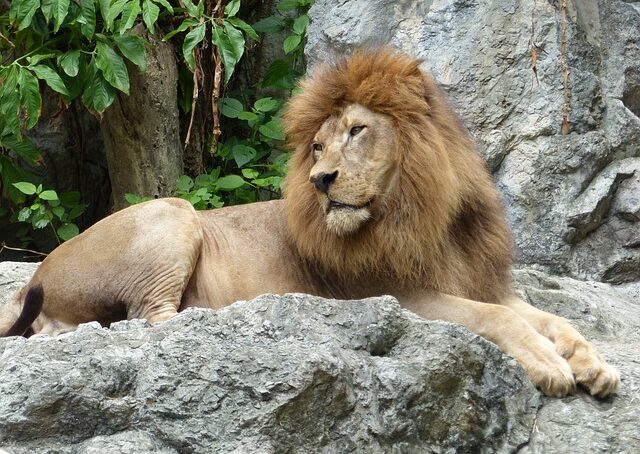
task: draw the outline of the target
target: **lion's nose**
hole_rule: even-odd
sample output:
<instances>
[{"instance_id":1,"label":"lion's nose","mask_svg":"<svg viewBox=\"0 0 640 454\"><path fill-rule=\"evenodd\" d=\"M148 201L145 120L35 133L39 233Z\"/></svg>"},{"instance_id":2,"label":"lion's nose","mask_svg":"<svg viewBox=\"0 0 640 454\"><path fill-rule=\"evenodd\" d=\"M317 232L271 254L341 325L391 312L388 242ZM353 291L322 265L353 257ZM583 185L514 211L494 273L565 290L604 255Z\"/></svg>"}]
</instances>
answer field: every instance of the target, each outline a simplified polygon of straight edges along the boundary
<instances>
[{"instance_id":1,"label":"lion's nose","mask_svg":"<svg viewBox=\"0 0 640 454\"><path fill-rule=\"evenodd\" d=\"M328 191L330 185L334 182L338 175L338 171L337 170L332 173L322 172L317 173L310 176L309 181L314 184L315 187L320 191L324 193Z\"/></svg>"}]
</instances>

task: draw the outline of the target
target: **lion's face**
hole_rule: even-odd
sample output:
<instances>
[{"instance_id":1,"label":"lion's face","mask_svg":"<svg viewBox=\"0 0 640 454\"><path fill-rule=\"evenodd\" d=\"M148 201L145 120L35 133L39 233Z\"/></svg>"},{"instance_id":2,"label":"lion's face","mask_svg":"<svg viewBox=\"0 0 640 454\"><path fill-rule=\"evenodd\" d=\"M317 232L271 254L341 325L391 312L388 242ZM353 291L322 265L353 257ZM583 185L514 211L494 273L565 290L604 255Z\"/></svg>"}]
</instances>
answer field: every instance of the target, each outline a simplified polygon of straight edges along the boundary
<instances>
[{"instance_id":1,"label":"lion's face","mask_svg":"<svg viewBox=\"0 0 640 454\"><path fill-rule=\"evenodd\" d=\"M388 116L374 112L358 104L351 104L341 114L330 117L322 125L313 139L310 152L315 160L309 175L309 182L314 185L320 206L324 210L327 229L339 236L345 236L355 232L377 214L393 181L397 167L397 150L393 122Z\"/></svg>"}]
</instances>

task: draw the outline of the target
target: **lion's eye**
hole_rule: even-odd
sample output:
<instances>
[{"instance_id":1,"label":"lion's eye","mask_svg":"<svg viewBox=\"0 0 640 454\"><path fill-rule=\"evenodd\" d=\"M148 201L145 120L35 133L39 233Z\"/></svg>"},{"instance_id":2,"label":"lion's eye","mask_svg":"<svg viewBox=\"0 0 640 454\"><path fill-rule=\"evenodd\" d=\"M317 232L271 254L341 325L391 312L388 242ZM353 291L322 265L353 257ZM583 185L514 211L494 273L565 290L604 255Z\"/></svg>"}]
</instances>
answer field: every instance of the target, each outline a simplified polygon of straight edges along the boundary
<instances>
[{"instance_id":1,"label":"lion's eye","mask_svg":"<svg viewBox=\"0 0 640 454\"><path fill-rule=\"evenodd\" d=\"M323 150L323 145L319 143L315 142L312 145L312 150L315 152L319 152Z\"/></svg>"},{"instance_id":2,"label":"lion's eye","mask_svg":"<svg viewBox=\"0 0 640 454\"><path fill-rule=\"evenodd\" d=\"M349 133L352 137L357 135L363 131L365 127L366 126L356 126L351 128Z\"/></svg>"}]
</instances>

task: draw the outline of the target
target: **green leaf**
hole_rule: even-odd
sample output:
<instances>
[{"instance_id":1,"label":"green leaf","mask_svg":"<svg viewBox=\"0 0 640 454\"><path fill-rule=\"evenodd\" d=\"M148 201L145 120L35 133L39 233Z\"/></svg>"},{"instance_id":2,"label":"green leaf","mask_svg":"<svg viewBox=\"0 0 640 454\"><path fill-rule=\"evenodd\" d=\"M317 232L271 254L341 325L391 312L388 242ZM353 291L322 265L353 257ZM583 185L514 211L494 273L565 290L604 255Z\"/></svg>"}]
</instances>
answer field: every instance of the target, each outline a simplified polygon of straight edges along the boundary
<instances>
[{"instance_id":1,"label":"green leaf","mask_svg":"<svg viewBox=\"0 0 640 454\"><path fill-rule=\"evenodd\" d=\"M255 41L260 41L259 35L256 32L251 26L239 18L234 17L225 20L234 26L240 29L247 34L247 36Z\"/></svg>"},{"instance_id":2,"label":"green leaf","mask_svg":"<svg viewBox=\"0 0 640 454\"><path fill-rule=\"evenodd\" d=\"M140 0L130 0L125 5L123 9L121 21L118 28L119 33L121 36L128 30L133 26L137 18L141 11Z\"/></svg>"},{"instance_id":3,"label":"green leaf","mask_svg":"<svg viewBox=\"0 0 640 454\"><path fill-rule=\"evenodd\" d=\"M148 30L153 34L155 33L155 24L159 16L160 8L149 0L144 0L143 7L143 20Z\"/></svg>"},{"instance_id":4,"label":"green leaf","mask_svg":"<svg viewBox=\"0 0 640 454\"><path fill-rule=\"evenodd\" d=\"M255 149L249 146L239 144L232 147L232 155L238 167L241 167L252 160L256 155L257 153Z\"/></svg>"},{"instance_id":5,"label":"green leaf","mask_svg":"<svg viewBox=\"0 0 640 454\"><path fill-rule=\"evenodd\" d=\"M37 122L40 116L41 111L42 101L39 89L39 83L35 76L30 72L23 68L20 68L19 77L18 82L19 82L21 97L21 104L25 107L27 120L25 125L27 129L32 128Z\"/></svg>"},{"instance_id":6,"label":"green leaf","mask_svg":"<svg viewBox=\"0 0 640 454\"><path fill-rule=\"evenodd\" d=\"M199 22L193 19L188 18L183 21L179 27L174 30L171 31L164 36L163 41L166 41L176 34L184 31L193 26L197 25Z\"/></svg>"},{"instance_id":7,"label":"green leaf","mask_svg":"<svg viewBox=\"0 0 640 454\"><path fill-rule=\"evenodd\" d=\"M20 97L17 92L14 96L4 96L0 105L0 121L4 119L4 125L3 129L0 133L5 134L9 132L19 138L21 134L19 118L20 112ZM6 137L4 137L0 140L6 141ZM16 90L11 90L12 94Z\"/></svg>"},{"instance_id":8,"label":"green leaf","mask_svg":"<svg viewBox=\"0 0 640 454\"><path fill-rule=\"evenodd\" d=\"M245 40L243 35L241 31L236 28L229 22L224 22L224 28L227 35L228 36L233 47L235 59L236 63L240 61L244 53Z\"/></svg>"},{"instance_id":9,"label":"green leaf","mask_svg":"<svg viewBox=\"0 0 640 454\"><path fill-rule=\"evenodd\" d=\"M260 187L270 187L268 186L278 187L280 186L281 178L281 177L276 176L273 176L269 177L260 179L256 179L252 181L253 184Z\"/></svg>"},{"instance_id":10,"label":"green leaf","mask_svg":"<svg viewBox=\"0 0 640 454\"><path fill-rule=\"evenodd\" d=\"M274 119L263 125L259 126L259 132L266 137L271 139L280 140L285 140L285 135L282 129L280 122Z\"/></svg>"},{"instance_id":11,"label":"green leaf","mask_svg":"<svg viewBox=\"0 0 640 454\"><path fill-rule=\"evenodd\" d=\"M250 121L256 121L259 117L256 113L247 111L242 111L237 114L237 118L241 120Z\"/></svg>"},{"instance_id":12,"label":"green leaf","mask_svg":"<svg viewBox=\"0 0 640 454\"><path fill-rule=\"evenodd\" d=\"M274 60L266 72L262 82L261 83L262 88L278 86L279 82L286 78L286 77L290 75L290 69L289 65L286 61L281 59L276 59L278 60Z\"/></svg>"},{"instance_id":13,"label":"green leaf","mask_svg":"<svg viewBox=\"0 0 640 454\"><path fill-rule=\"evenodd\" d=\"M86 205L77 205L72 207L70 211L65 217L67 221L70 221L79 217L84 211L86 207Z\"/></svg>"},{"instance_id":14,"label":"green leaf","mask_svg":"<svg viewBox=\"0 0 640 454\"><path fill-rule=\"evenodd\" d=\"M281 0L276 7L279 12L284 13L286 12L295 10L298 6L298 0Z\"/></svg>"},{"instance_id":15,"label":"green leaf","mask_svg":"<svg viewBox=\"0 0 640 454\"><path fill-rule=\"evenodd\" d=\"M40 199L49 201L58 200L58 196L55 190L45 190L39 194Z\"/></svg>"},{"instance_id":16,"label":"green leaf","mask_svg":"<svg viewBox=\"0 0 640 454\"><path fill-rule=\"evenodd\" d=\"M57 4L57 0L41 0L41 10L46 20L47 24L48 24L51 18L53 17L54 13L54 9L56 8Z\"/></svg>"},{"instance_id":17,"label":"green leaf","mask_svg":"<svg viewBox=\"0 0 640 454\"><path fill-rule=\"evenodd\" d=\"M240 0L230 0L232 1L228 3L224 9L224 14L225 16L230 18L236 15L240 7Z\"/></svg>"},{"instance_id":18,"label":"green leaf","mask_svg":"<svg viewBox=\"0 0 640 454\"><path fill-rule=\"evenodd\" d=\"M202 23L188 33L185 37L183 44L183 54L188 67L193 72L195 69L195 58L193 52L194 48L204 39L206 29L205 27L205 23Z\"/></svg>"},{"instance_id":19,"label":"green leaf","mask_svg":"<svg viewBox=\"0 0 640 454\"><path fill-rule=\"evenodd\" d=\"M36 76L40 79L44 80L51 89L61 94L68 96L70 95L64 83L56 71L47 66L43 65L36 65L28 67L36 74Z\"/></svg>"},{"instance_id":20,"label":"green leaf","mask_svg":"<svg viewBox=\"0 0 640 454\"><path fill-rule=\"evenodd\" d=\"M114 40L121 53L129 60L137 66L138 66L141 71L146 71L147 65L146 54L145 56L144 40L139 36L130 34L126 34L122 36L114 36Z\"/></svg>"},{"instance_id":21,"label":"green leaf","mask_svg":"<svg viewBox=\"0 0 640 454\"><path fill-rule=\"evenodd\" d=\"M286 28L286 23L284 18L277 16L269 16L253 24L252 27L255 31L263 33L277 33L282 31Z\"/></svg>"},{"instance_id":22,"label":"green leaf","mask_svg":"<svg viewBox=\"0 0 640 454\"><path fill-rule=\"evenodd\" d=\"M64 223L57 229L57 233L60 238L64 241L66 241L78 235L79 231L78 227L72 223Z\"/></svg>"},{"instance_id":23,"label":"green leaf","mask_svg":"<svg viewBox=\"0 0 640 454\"><path fill-rule=\"evenodd\" d=\"M58 58L58 64L68 76L73 77L77 76L79 69L79 61L81 53L79 50L75 50L64 53Z\"/></svg>"},{"instance_id":24,"label":"green leaf","mask_svg":"<svg viewBox=\"0 0 640 454\"><path fill-rule=\"evenodd\" d=\"M94 35L96 23L96 14L95 9L94 0L80 0L80 10L81 12L80 17L82 18L81 29L82 34L88 39L91 39Z\"/></svg>"},{"instance_id":25,"label":"green leaf","mask_svg":"<svg viewBox=\"0 0 640 454\"><path fill-rule=\"evenodd\" d=\"M221 98L220 106L220 110L223 115L228 118L238 118L239 113L243 111L243 106L241 102L237 99L228 97Z\"/></svg>"},{"instance_id":26,"label":"green leaf","mask_svg":"<svg viewBox=\"0 0 640 454\"><path fill-rule=\"evenodd\" d=\"M16 182L18 183L13 183L13 186L18 189L18 190L24 194L28 195L32 195L36 193L36 186L33 184L29 182Z\"/></svg>"},{"instance_id":27,"label":"green leaf","mask_svg":"<svg viewBox=\"0 0 640 454\"><path fill-rule=\"evenodd\" d=\"M88 76L87 84L82 96L83 103L90 109L100 113L112 104L115 98L115 90L105 79L100 71L96 68L92 66Z\"/></svg>"},{"instance_id":28,"label":"green leaf","mask_svg":"<svg viewBox=\"0 0 640 454\"><path fill-rule=\"evenodd\" d=\"M189 192L194 185L194 182L190 177L186 175L182 175L178 180L177 185L177 190L181 192Z\"/></svg>"},{"instance_id":29,"label":"green leaf","mask_svg":"<svg viewBox=\"0 0 640 454\"><path fill-rule=\"evenodd\" d=\"M27 57L27 62L28 60L29 65L34 65L44 60L50 59L51 58L56 57L56 53L47 53L43 54L38 54Z\"/></svg>"},{"instance_id":30,"label":"green leaf","mask_svg":"<svg viewBox=\"0 0 640 454\"><path fill-rule=\"evenodd\" d=\"M199 4L196 6L194 4L191 0L183 0L183 2L186 8L189 15L194 18L199 19L203 15L204 11L204 5L202 0L200 0Z\"/></svg>"},{"instance_id":31,"label":"green leaf","mask_svg":"<svg viewBox=\"0 0 640 454\"><path fill-rule=\"evenodd\" d=\"M293 24L293 30L296 34L301 35L305 32L309 24L309 19L308 15L304 14L295 19L295 20Z\"/></svg>"},{"instance_id":32,"label":"green leaf","mask_svg":"<svg viewBox=\"0 0 640 454\"><path fill-rule=\"evenodd\" d=\"M12 23L18 23L18 30L22 30L28 27L31 23L34 16L40 5L40 0L15 0L11 2L9 17Z\"/></svg>"},{"instance_id":33,"label":"green leaf","mask_svg":"<svg viewBox=\"0 0 640 454\"><path fill-rule=\"evenodd\" d=\"M147 201L151 200L151 198L146 196L141 196L136 194L130 193L125 193L125 199L128 203L132 205L141 203Z\"/></svg>"},{"instance_id":34,"label":"green leaf","mask_svg":"<svg viewBox=\"0 0 640 454\"><path fill-rule=\"evenodd\" d=\"M110 31L116 18L122 13L125 7L130 0L117 0L111 4L108 9L108 13L106 14L105 23L107 27L107 31ZM99 0L100 4L102 10L103 3L111 1L109 0ZM105 16L103 13L103 19Z\"/></svg>"},{"instance_id":35,"label":"green leaf","mask_svg":"<svg viewBox=\"0 0 640 454\"><path fill-rule=\"evenodd\" d=\"M108 19L110 11L111 5L111 0L98 0L100 8L100 12L104 22L105 22L106 27L106 31L110 31L110 26L108 23Z\"/></svg>"},{"instance_id":36,"label":"green leaf","mask_svg":"<svg viewBox=\"0 0 640 454\"><path fill-rule=\"evenodd\" d=\"M212 184L212 179L211 175L207 174L201 174L196 177L194 182L195 186L195 187L207 189L205 188Z\"/></svg>"},{"instance_id":37,"label":"green leaf","mask_svg":"<svg viewBox=\"0 0 640 454\"><path fill-rule=\"evenodd\" d=\"M259 99L254 103L254 107L257 111L262 112L269 112L275 109L279 106L280 102L269 97Z\"/></svg>"},{"instance_id":38,"label":"green leaf","mask_svg":"<svg viewBox=\"0 0 640 454\"><path fill-rule=\"evenodd\" d=\"M249 168L246 168L242 169L242 175L246 178L252 180L259 176L259 171Z\"/></svg>"},{"instance_id":39,"label":"green leaf","mask_svg":"<svg viewBox=\"0 0 640 454\"><path fill-rule=\"evenodd\" d=\"M224 30L217 26L214 26L213 33L213 41L218 48L221 56L224 68L224 81L226 85L232 76L235 66L240 59L244 50L244 38L241 32L228 24L226 22Z\"/></svg>"},{"instance_id":40,"label":"green leaf","mask_svg":"<svg viewBox=\"0 0 640 454\"><path fill-rule=\"evenodd\" d=\"M63 217L65 213L65 209L61 206L56 206L51 209L51 211L58 219L62 220Z\"/></svg>"},{"instance_id":41,"label":"green leaf","mask_svg":"<svg viewBox=\"0 0 640 454\"><path fill-rule=\"evenodd\" d=\"M41 229L45 228L49 224L51 220L47 215L48 214L52 217L53 217L52 213L46 213L44 215L40 214L36 214L32 219L32 223L33 227L37 229Z\"/></svg>"},{"instance_id":42,"label":"green leaf","mask_svg":"<svg viewBox=\"0 0 640 454\"><path fill-rule=\"evenodd\" d=\"M129 95L129 78L126 66L122 58L109 46L101 41L96 44L96 66L101 70L104 77L113 87Z\"/></svg>"},{"instance_id":43,"label":"green leaf","mask_svg":"<svg viewBox=\"0 0 640 454\"><path fill-rule=\"evenodd\" d=\"M218 179L215 183L216 187L219 189L228 191L236 189L242 187L246 183L244 179L238 175L228 175Z\"/></svg>"},{"instance_id":44,"label":"green leaf","mask_svg":"<svg viewBox=\"0 0 640 454\"><path fill-rule=\"evenodd\" d=\"M291 35L285 39L283 44L283 48L286 54L288 54L295 50L301 42L302 38L300 35Z\"/></svg>"},{"instance_id":45,"label":"green leaf","mask_svg":"<svg viewBox=\"0 0 640 454\"><path fill-rule=\"evenodd\" d=\"M156 3L158 3L165 7L165 9L171 13L173 16L174 10L170 3L166 0L152 0Z\"/></svg>"},{"instance_id":46,"label":"green leaf","mask_svg":"<svg viewBox=\"0 0 640 454\"><path fill-rule=\"evenodd\" d=\"M18 216L18 221L21 222L25 222L30 218L31 214L31 209L28 207L24 207L19 211Z\"/></svg>"},{"instance_id":47,"label":"green leaf","mask_svg":"<svg viewBox=\"0 0 640 454\"><path fill-rule=\"evenodd\" d=\"M0 141L0 145L13 151L22 158L33 164L37 164L37 160L40 156L40 152L28 138L24 137L20 140L14 135L6 135Z\"/></svg>"},{"instance_id":48,"label":"green leaf","mask_svg":"<svg viewBox=\"0 0 640 454\"><path fill-rule=\"evenodd\" d=\"M56 0L56 6L53 11L54 23L54 33L58 32L62 24L68 13L69 8L70 4L70 0Z\"/></svg>"}]
</instances>

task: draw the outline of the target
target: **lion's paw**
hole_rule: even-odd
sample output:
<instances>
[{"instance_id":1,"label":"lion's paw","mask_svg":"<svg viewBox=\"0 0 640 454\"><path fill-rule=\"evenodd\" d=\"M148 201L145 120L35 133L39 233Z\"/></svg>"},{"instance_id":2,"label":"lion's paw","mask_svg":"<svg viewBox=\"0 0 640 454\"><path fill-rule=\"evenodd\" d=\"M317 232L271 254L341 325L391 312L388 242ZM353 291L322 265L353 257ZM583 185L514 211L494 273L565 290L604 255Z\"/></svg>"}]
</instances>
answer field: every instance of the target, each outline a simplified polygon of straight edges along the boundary
<instances>
[{"instance_id":1,"label":"lion's paw","mask_svg":"<svg viewBox=\"0 0 640 454\"><path fill-rule=\"evenodd\" d=\"M575 393L576 385L571 368L565 359L560 356L555 350L553 343L539 335L526 341L527 349L522 351L515 355L516 358L524 368L528 376L535 386L542 390L545 395L555 397L563 397L567 395Z\"/></svg>"},{"instance_id":2,"label":"lion's paw","mask_svg":"<svg viewBox=\"0 0 640 454\"><path fill-rule=\"evenodd\" d=\"M617 390L620 382L619 374L616 369L606 363L591 344L582 338L577 339L569 334L564 335L560 335L556 341L556 350L562 357L566 359L574 374L578 383L588 389L592 395L600 397L605 397Z\"/></svg>"}]
</instances>

